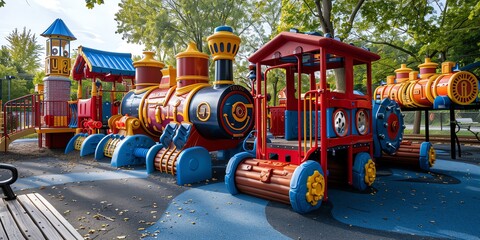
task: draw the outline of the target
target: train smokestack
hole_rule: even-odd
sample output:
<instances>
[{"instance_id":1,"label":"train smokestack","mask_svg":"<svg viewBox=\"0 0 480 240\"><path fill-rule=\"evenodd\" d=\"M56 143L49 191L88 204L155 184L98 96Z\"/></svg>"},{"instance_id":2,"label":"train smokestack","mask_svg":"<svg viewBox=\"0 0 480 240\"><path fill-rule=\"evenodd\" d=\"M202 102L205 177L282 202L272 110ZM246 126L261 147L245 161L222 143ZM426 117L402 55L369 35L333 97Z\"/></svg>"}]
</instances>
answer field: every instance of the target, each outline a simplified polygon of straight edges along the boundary
<instances>
[{"instance_id":1,"label":"train smokestack","mask_svg":"<svg viewBox=\"0 0 480 240\"><path fill-rule=\"evenodd\" d=\"M135 82L136 90L140 90L146 88L159 85L163 75L161 71L165 64L154 59L154 52L150 51L143 52L144 56L141 60L134 62L133 65L136 69L136 78Z\"/></svg>"},{"instance_id":2,"label":"train smokestack","mask_svg":"<svg viewBox=\"0 0 480 240\"><path fill-rule=\"evenodd\" d=\"M214 88L217 88L223 85L229 85L234 84L233 79L233 61L239 49L241 40L238 36L234 34L232 28L228 26L221 26L216 28L214 34L207 38L209 48L215 62L215 75Z\"/></svg>"},{"instance_id":3,"label":"train smokestack","mask_svg":"<svg viewBox=\"0 0 480 240\"><path fill-rule=\"evenodd\" d=\"M406 64L401 64L401 68L395 70L396 76L396 83L400 83L409 80L409 74L412 70L411 68L407 68Z\"/></svg>"},{"instance_id":4,"label":"train smokestack","mask_svg":"<svg viewBox=\"0 0 480 240\"><path fill-rule=\"evenodd\" d=\"M209 56L206 54L198 51L196 44L194 42L190 42L187 47L186 51L176 54L177 70L177 93L183 93L187 91L191 90L191 86L195 84L208 84L209 79L208 70L208 62Z\"/></svg>"}]
</instances>

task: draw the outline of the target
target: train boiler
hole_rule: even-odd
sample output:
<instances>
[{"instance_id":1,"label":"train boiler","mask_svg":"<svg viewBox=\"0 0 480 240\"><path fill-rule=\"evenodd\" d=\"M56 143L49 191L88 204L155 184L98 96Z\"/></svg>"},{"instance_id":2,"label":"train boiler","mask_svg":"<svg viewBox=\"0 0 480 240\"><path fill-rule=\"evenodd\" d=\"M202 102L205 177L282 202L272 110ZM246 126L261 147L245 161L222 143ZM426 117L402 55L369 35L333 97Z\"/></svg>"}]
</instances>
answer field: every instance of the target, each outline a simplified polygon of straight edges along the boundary
<instances>
[{"instance_id":1,"label":"train boiler","mask_svg":"<svg viewBox=\"0 0 480 240\"><path fill-rule=\"evenodd\" d=\"M177 54L177 69L161 70L165 65L153 59L153 53L146 53L145 58L133 63L136 70L136 88L125 95L120 106L120 115L113 117L108 121L113 133L102 139L96 149L95 158L111 157L111 165L117 167L128 165L146 164L147 172L151 173L156 170L177 175L177 183L181 185L210 178L211 174L211 158L209 152L220 151L228 158L229 152L238 152L240 143L253 128L253 98L248 90L241 86L233 84L233 61L240 45L240 38L234 34L230 27L222 26L215 29L215 33L208 38L209 46L215 65L215 80L209 85L208 65L209 56L198 51L194 43L190 43L185 51Z\"/></svg>"}]
</instances>

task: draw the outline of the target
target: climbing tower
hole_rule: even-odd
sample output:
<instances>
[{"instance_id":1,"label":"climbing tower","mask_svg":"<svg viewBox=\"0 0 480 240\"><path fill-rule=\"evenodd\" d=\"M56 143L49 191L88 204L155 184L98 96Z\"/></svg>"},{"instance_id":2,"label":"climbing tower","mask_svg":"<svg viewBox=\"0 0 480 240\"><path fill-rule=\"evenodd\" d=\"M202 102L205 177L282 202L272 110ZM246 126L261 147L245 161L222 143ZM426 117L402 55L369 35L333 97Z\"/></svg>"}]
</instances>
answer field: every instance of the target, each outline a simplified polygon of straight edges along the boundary
<instances>
[{"instance_id":1,"label":"climbing tower","mask_svg":"<svg viewBox=\"0 0 480 240\"><path fill-rule=\"evenodd\" d=\"M43 118L43 125L46 130L45 132L46 146L54 148L65 146L59 143L64 141L57 141L53 140L54 136L58 139L58 137L62 138L66 137L70 138L73 133L61 129L68 129L68 109L66 104L70 98L70 92L71 82L69 78L71 67L71 46L70 41L76 40L76 38L61 19L57 19L40 35L47 38L46 43L46 47L45 70L46 76L43 80L44 86L43 106L41 106L40 113Z\"/></svg>"}]
</instances>

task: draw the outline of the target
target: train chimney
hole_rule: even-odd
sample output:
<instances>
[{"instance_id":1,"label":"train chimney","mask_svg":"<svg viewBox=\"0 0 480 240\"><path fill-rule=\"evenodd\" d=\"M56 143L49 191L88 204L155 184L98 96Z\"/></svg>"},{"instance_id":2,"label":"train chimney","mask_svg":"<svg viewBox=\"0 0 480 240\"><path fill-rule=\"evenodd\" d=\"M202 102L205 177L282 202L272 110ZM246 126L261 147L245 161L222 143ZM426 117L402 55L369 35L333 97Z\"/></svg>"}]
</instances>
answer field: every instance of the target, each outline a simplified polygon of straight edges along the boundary
<instances>
[{"instance_id":1,"label":"train chimney","mask_svg":"<svg viewBox=\"0 0 480 240\"><path fill-rule=\"evenodd\" d=\"M190 42L187 47L186 51L176 54L177 70L177 93L182 93L187 91L191 89L189 85L196 84L208 84L209 79L208 70L208 64L209 56L206 54L198 51L196 44L194 42Z\"/></svg>"},{"instance_id":2,"label":"train chimney","mask_svg":"<svg viewBox=\"0 0 480 240\"><path fill-rule=\"evenodd\" d=\"M148 87L157 86L160 82L163 76L161 71L165 64L154 59L154 52L150 51L143 51L144 57L140 60L133 63L133 65L136 69L136 80L135 87L136 85L136 90L140 90Z\"/></svg>"},{"instance_id":3,"label":"train chimney","mask_svg":"<svg viewBox=\"0 0 480 240\"><path fill-rule=\"evenodd\" d=\"M436 73L436 71L438 64L433 62L432 63L430 58L425 58L425 62L419 65L418 66L418 67L420 71L420 77L421 79L425 79L428 78Z\"/></svg>"},{"instance_id":4,"label":"train chimney","mask_svg":"<svg viewBox=\"0 0 480 240\"><path fill-rule=\"evenodd\" d=\"M409 80L409 74L412 70L411 68L407 68L406 65L407 64L401 64L401 68L395 70L396 76L396 81L397 83L401 83L401 82Z\"/></svg>"},{"instance_id":5,"label":"train chimney","mask_svg":"<svg viewBox=\"0 0 480 240\"><path fill-rule=\"evenodd\" d=\"M456 63L452 62L446 61L448 62L443 62L441 67L442 69L442 74L447 74L452 73L452 69L454 68L455 64Z\"/></svg>"},{"instance_id":6,"label":"train chimney","mask_svg":"<svg viewBox=\"0 0 480 240\"><path fill-rule=\"evenodd\" d=\"M395 84L395 77L394 75L390 75L388 76L387 77L387 85L391 85Z\"/></svg>"},{"instance_id":7,"label":"train chimney","mask_svg":"<svg viewBox=\"0 0 480 240\"><path fill-rule=\"evenodd\" d=\"M207 38L209 48L215 62L215 75L214 88L218 88L223 85L229 85L234 84L233 79L233 61L239 49L241 40L237 35L233 34L232 28L228 26L221 26L216 28L214 34Z\"/></svg>"}]
</instances>

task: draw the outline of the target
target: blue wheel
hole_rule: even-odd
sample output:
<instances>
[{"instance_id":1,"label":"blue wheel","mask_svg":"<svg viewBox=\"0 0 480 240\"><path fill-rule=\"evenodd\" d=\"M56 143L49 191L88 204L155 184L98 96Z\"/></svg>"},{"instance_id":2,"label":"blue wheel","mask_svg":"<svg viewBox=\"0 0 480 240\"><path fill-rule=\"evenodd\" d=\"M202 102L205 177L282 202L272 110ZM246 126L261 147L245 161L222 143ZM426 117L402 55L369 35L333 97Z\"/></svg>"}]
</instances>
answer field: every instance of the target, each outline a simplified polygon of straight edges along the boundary
<instances>
[{"instance_id":1,"label":"blue wheel","mask_svg":"<svg viewBox=\"0 0 480 240\"><path fill-rule=\"evenodd\" d=\"M369 153L363 152L356 155L354 160L353 173L353 186L357 189L361 191L365 190L367 187L372 185L375 180L376 176L376 170L375 165Z\"/></svg>"},{"instance_id":2,"label":"blue wheel","mask_svg":"<svg viewBox=\"0 0 480 240\"><path fill-rule=\"evenodd\" d=\"M230 194L234 195L238 194L238 189L236 188L235 181L235 173L237 168L240 163L246 159L253 158L254 156L252 153L248 152L241 152L236 154L229 160L229 161L226 168L225 182L227 189L228 190Z\"/></svg>"},{"instance_id":3,"label":"blue wheel","mask_svg":"<svg viewBox=\"0 0 480 240\"><path fill-rule=\"evenodd\" d=\"M75 150L75 144L78 138L81 137L86 137L87 134L83 133L79 133L79 134L74 135L69 141L65 149L64 153L66 154L74 150Z\"/></svg>"},{"instance_id":4,"label":"blue wheel","mask_svg":"<svg viewBox=\"0 0 480 240\"><path fill-rule=\"evenodd\" d=\"M382 152L390 155L395 153L398 149L403 138L403 133L405 128L403 116L400 110L398 103L388 98L386 98L380 101L373 101L373 115L374 119L373 124L374 156L378 157L382 156Z\"/></svg>"},{"instance_id":5,"label":"blue wheel","mask_svg":"<svg viewBox=\"0 0 480 240\"><path fill-rule=\"evenodd\" d=\"M420 151L419 164L421 169L426 171L430 171L431 166L432 168L436 160L436 153L433 147L433 145L429 142L422 142L420 146Z\"/></svg>"},{"instance_id":6,"label":"blue wheel","mask_svg":"<svg viewBox=\"0 0 480 240\"><path fill-rule=\"evenodd\" d=\"M145 156L141 157L135 155L135 148L144 148L148 149L156 143L149 137L141 134L136 134L138 135L127 136L114 147L116 147L112 155L111 162L111 166L116 167L120 167L130 165L136 165L145 164Z\"/></svg>"},{"instance_id":7,"label":"blue wheel","mask_svg":"<svg viewBox=\"0 0 480 240\"><path fill-rule=\"evenodd\" d=\"M101 160L105 157L104 152L104 148L109 139L114 138L114 134L108 134L101 139L97 145L96 150L95 148L94 158L97 160Z\"/></svg>"},{"instance_id":8,"label":"blue wheel","mask_svg":"<svg viewBox=\"0 0 480 240\"><path fill-rule=\"evenodd\" d=\"M206 149L202 147L197 146L195 147L191 147L184 150L179 154L176 166L177 184L181 186L185 184L189 184L210 179L212 176L212 160L209 153Z\"/></svg>"},{"instance_id":9,"label":"blue wheel","mask_svg":"<svg viewBox=\"0 0 480 240\"><path fill-rule=\"evenodd\" d=\"M308 160L295 169L290 183L290 187L289 196L290 202L294 211L300 213L306 213L318 209L321 205L324 196L325 190L325 180L323 171L319 163L315 161Z\"/></svg>"},{"instance_id":10,"label":"blue wheel","mask_svg":"<svg viewBox=\"0 0 480 240\"><path fill-rule=\"evenodd\" d=\"M154 162L155 160L156 155L163 147L163 145L161 144L156 144L149 149L146 156L146 172L149 174L153 173L155 170Z\"/></svg>"},{"instance_id":11,"label":"blue wheel","mask_svg":"<svg viewBox=\"0 0 480 240\"><path fill-rule=\"evenodd\" d=\"M101 140L105 137L105 134L93 134L86 137L81 146L80 155L81 156L86 156L95 153L96 147Z\"/></svg>"}]
</instances>

